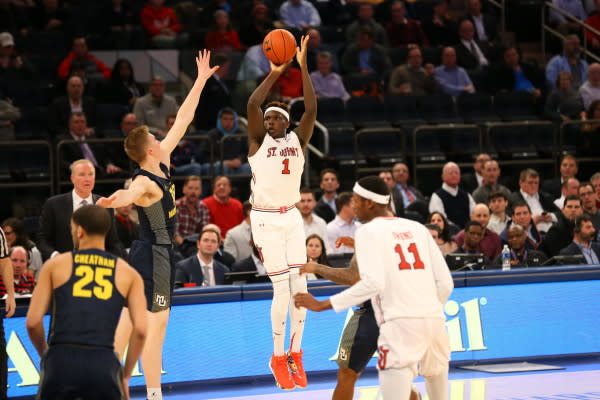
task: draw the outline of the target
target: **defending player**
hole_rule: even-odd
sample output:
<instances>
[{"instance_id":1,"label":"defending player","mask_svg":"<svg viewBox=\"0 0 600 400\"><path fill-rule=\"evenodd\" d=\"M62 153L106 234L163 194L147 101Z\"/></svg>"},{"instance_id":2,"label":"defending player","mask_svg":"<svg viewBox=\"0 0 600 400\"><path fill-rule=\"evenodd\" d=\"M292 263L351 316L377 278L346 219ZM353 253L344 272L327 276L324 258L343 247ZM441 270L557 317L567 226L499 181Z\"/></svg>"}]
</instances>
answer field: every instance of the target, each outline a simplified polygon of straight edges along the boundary
<instances>
[{"instance_id":1,"label":"defending player","mask_svg":"<svg viewBox=\"0 0 600 400\"><path fill-rule=\"evenodd\" d=\"M114 208L132 204L137 206L140 222L140 240L133 242L129 255L129 262L142 275L147 302L149 328L146 344L142 353L142 362L149 400L162 400L161 385L162 350L171 304L171 298L174 281L173 246L172 240L175 226L175 187L169 176L170 155L184 135L194 116L201 92L207 80L219 67L209 67L210 51L203 50L196 59L198 74L194 84L180 108L173 126L163 140L159 142L144 126L131 130L125 141L125 151L132 160L139 164L140 168L134 172L132 182L127 190L119 190L107 198L100 198L96 204ZM122 357L130 327L127 323L127 319L125 314L116 335L115 348Z\"/></svg>"},{"instance_id":2,"label":"defending player","mask_svg":"<svg viewBox=\"0 0 600 400\"><path fill-rule=\"evenodd\" d=\"M73 212L71 223L74 251L61 254L47 261L42 269L28 309L26 324L30 339L41 357L41 378L37 399L55 399L120 400L125 396L128 400L128 382L143 347L147 326L142 280L138 273L122 260L104 250L105 237L112 223L111 218L106 210L95 205L86 205ZM128 306L134 330L125 365L123 369L113 350L114 335L124 303ZM52 300L50 331L47 344L42 321Z\"/></svg>"},{"instance_id":3,"label":"defending player","mask_svg":"<svg viewBox=\"0 0 600 400\"><path fill-rule=\"evenodd\" d=\"M299 268L306 260L305 237L302 218L295 205L300 199L300 185L304 164L304 151L312 135L317 111L316 98L307 67L307 50L308 36L303 36L296 57L301 69L305 109L298 126L294 131L286 133L290 120L286 105L281 103L268 103L263 116L261 107L274 83L292 62L278 66L271 63L271 71L250 97L247 107L248 120L249 162L253 173L251 202L253 206L250 214L253 238L273 285L273 299L271 307L271 316L274 350L269 364L279 388L288 390L297 387L306 388L307 381L302 362L301 344L306 310L290 306L290 295L307 291L306 278L299 275ZM285 352L284 346L287 316L289 307L291 324L289 353Z\"/></svg>"},{"instance_id":4,"label":"defending player","mask_svg":"<svg viewBox=\"0 0 600 400\"><path fill-rule=\"evenodd\" d=\"M386 208L389 201L389 192L384 182L378 177L371 176L360 179L354 186L354 205L357 216L365 224L358 228L355 235L356 256L361 280L351 287L325 301L317 301L312 295L303 293L295 295L295 304L316 311L332 308L339 311L371 299L380 330L378 341L379 360L378 365L381 390L384 398L409 399L412 381L418 373L425 376L428 395L431 400L447 400L448 363L450 354L449 339L444 326L443 306L453 289L453 281L441 252L424 226L416 222L400 218L388 217Z\"/></svg>"}]
</instances>

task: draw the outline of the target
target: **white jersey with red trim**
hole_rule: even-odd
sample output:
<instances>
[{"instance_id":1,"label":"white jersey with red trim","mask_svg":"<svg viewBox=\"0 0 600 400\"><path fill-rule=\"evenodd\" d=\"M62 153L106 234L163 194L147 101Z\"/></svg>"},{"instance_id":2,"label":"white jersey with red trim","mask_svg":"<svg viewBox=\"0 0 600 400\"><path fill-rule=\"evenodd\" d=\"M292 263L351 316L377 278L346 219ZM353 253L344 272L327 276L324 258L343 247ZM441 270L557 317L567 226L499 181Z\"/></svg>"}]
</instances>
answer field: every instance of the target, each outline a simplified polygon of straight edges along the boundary
<instances>
[{"instance_id":1,"label":"white jersey with red trim","mask_svg":"<svg viewBox=\"0 0 600 400\"><path fill-rule=\"evenodd\" d=\"M452 278L442 253L426 228L421 223L401 218L379 217L359 227L355 234L355 252L361 280L350 288L332 297L331 302L334 309L339 311L371 299L379 324L399 318L443 318L443 307L453 288Z\"/></svg>"},{"instance_id":2,"label":"white jersey with red trim","mask_svg":"<svg viewBox=\"0 0 600 400\"><path fill-rule=\"evenodd\" d=\"M254 207L277 208L294 205L300 200L300 189L301 179L304 167L304 153L298 137L294 131L288 133L285 137L276 139L267 134L257 152L248 159L252 172L251 188L252 192L250 200Z\"/></svg>"}]
</instances>

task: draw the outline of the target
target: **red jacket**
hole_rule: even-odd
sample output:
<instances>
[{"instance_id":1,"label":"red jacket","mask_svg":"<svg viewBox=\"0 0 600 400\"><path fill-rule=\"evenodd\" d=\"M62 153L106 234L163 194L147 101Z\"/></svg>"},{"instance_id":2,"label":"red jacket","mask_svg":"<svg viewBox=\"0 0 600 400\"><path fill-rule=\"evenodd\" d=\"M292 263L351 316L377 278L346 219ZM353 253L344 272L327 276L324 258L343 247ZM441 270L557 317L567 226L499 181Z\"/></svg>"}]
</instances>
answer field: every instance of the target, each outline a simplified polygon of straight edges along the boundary
<instances>
[{"instance_id":1,"label":"red jacket","mask_svg":"<svg viewBox=\"0 0 600 400\"><path fill-rule=\"evenodd\" d=\"M234 50L241 51L241 45L238 34L235 30L231 30L224 33L215 30L207 32L205 39L205 44L207 49L212 50L222 50L229 51Z\"/></svg>"},{"instance_id":2,"label":"red jacket","mask_svg":"<svg viewBox=\"0 0 600 400\"><path fill-rule=\"evenodd\" d=\"M148 3L141 11L141 21L147 33L152 37L160 34L162 29L169 28L175 32L179 32L182 30L182 26L179 22L174 10L170 8L162 6L158 10Z\"/></svg>"},{"instance_id":3,"label":"red jacket","mask_svg":"<svg viewBox=\"0 0 600 400\"><path fill-rule=\"evenodd\" d=\"M600 30L600 14L594 14L585 20L585 23L589 25L593 28L597 30ZM600 40L600 37L599 37L587 29L585 32L586 39L589 43L593 38Z\"/></svg>"},{"instance_id":4,"label":"red jacket","mask_svg":"<svg viewBox=\"0 0 600 400\"><path fill-rule=\"evenodd\" d=\"M87 63L91 64L95 64L98 71L102 74L105 79L110 79L111 73L111 68L106 65L100 60L89 53L87 53L83 59L78 59L78 61ZM61 79L67 79L69 75L73 61L77 59L73 52L70 52L64 60L60 63L58 70L58 77Z\"/></svg>"},{"instance_id":5,"label":"red jacket","mask_svg":"<svg viewBox=\"0 0 600 400\"><path fill-rule=\"evenodd\" d=\"M300 69L294 67L290 67L286 72L281 75L276 82L279 86L280 92L280 96L290 97L293 98L302 97L303 93L302 92L303 88L302 83L302 74Z\"/></svg>"}]
</instances>

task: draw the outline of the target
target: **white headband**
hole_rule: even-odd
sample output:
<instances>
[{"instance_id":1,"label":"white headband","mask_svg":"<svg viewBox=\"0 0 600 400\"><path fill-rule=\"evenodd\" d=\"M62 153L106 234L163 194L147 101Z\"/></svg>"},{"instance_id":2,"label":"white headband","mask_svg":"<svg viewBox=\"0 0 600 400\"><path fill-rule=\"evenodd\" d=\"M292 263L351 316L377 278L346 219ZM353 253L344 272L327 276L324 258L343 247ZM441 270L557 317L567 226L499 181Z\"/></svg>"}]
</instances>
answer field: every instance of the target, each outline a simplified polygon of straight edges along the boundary
<instances>
[{"instance_id":1,"label":"white headband","mask_svg":"<svg viewBox=\"0 0 600 400\"><path fill-rule=\"evenodd\" d=\"M389 203L390 195L381 195L366 189L361 186L356 182L353 188L353 192L359 195L364 198L369 199L379 204L387 205Z\"/></svg>"},{"instance_id":2,"label":"white headband","mask_svg":"<svg viewBox=\"0 0 600 400\"><path fill-rule=\"evenodd\" d=\"M288 121L290 121L289 114L287 111L280 107L275 106L271 106L267 108L264 113L265 115L270 111L276 111L282 114L287 120Z\"/></svg>"}]
</instances>

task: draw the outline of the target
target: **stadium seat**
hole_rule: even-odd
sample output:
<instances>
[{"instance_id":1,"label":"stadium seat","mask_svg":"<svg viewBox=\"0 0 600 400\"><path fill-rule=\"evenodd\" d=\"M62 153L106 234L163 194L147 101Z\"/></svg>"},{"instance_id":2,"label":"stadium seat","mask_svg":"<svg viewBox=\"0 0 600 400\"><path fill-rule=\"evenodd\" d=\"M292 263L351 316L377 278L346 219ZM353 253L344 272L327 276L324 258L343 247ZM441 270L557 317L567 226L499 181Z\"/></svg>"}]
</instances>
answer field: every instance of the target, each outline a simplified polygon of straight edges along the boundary
<instances>
[{"instance_id":1,"label":"stadium seat","mask_svg":"<svg viewBox=\"0 0 600 400\"><path fill-rule=\"evenodd\" d=\"M343 100L339 98L319 98L317 101L317 120L325 125L329 127L329 126L341 123L348 122L347 119L345 104Z\"/></svg>"},{"instance_id":2,"label":"stadium seat","mask_svg":"<svg viewBox=\"0 0 600 400\"><path fill-rule=\"evenodd\" d=\"M364 158L368 166L373 167L384 165L390 165L399 162L405 162L406 158L406 143L403 131L397 128L367 128L356 131L356 152L360 158Z\"/></svg>"},{"instance_id":3,"label":"stadium seat","mask_svg":"<svg viewBox=\"0 0 600 400\"><path fill-rule=\"evenodd\" d=\"M496 122L501 121L499 117L494 111L491 95L479 93L469 94L465 93L457 97L456 101L458 113L465 123L469 124L471 123Z\"/></svg>"},{"instance_id":4,"label":"stadium seat","mask_svg":"<svg viewBox=\"0 0 600 400\"><path fill-rule=\"evenodd\" d=\"M391 126L387 119L386 111L383 103L379 99L378 97L364 96L366 97L353 97L348 100L346 104L347 113L349 121L354 124L357 128Z\"/></svg>"},{"instance_id":5,"label":"stadium seat","mask_svg":"<svg viewBox=\"0 0 600 400\"><path fill-rule=\"evenodd\" d=\"M537 120L541 119L535 110L535 98L530 92L516 91L518 92L502 93L497 94L494 98L494 105L495 111L500 117L504 121L510 122L514 121Z\"/></svg>"},{"instance_id":6,"label":"stadium seat","mask_svg":"<svg viewBox=\"0 0 600 400\"><path fill-rule=\"evenodd\" d=\"M418 105L421 116L429 123L435 124L458 123L462 123L462 119L457 115L453 98L449 95L445 94L422 96L418 97Z\"/></svg>"},{"instance_id":7,"label":"stadium seat","mask_svg":"<svg viewBox=\"0 0 600 400\"><path fill-rule=\"evenodd\" d=\"M354 164L354 139L355 129L350 125L339 125L339 126L328 127L329 141L329 155L339 161L340 164Z\"/></svg>"},{"instance_id":8,"label":"stadium seat","mask_svg":"<svg viewBox=\"0 0 600 400\"><path fill-rule=\"evenodd\" d=\"M400 48L392 48L388 49L388 56L393 66L398 66L406 63L407 59L408 51L408 49L403 47L398 47Z\"/></svg>"}]
</instances>

